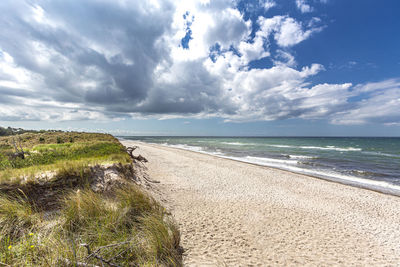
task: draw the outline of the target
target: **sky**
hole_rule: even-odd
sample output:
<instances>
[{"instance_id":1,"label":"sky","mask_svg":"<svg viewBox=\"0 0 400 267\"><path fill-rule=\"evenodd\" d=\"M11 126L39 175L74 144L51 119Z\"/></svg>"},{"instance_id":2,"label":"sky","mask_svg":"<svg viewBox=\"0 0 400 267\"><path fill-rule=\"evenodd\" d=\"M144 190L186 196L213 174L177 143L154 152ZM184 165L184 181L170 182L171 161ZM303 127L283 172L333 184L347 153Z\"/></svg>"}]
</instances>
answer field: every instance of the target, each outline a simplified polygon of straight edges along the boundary
<instances>
[{"instance_id":1,"label":"sky","mask_svg":"<svg viewBox=\"0 0 400 267\"><path fill-rule=\"evenodd\" d=\"M30 129L52 129L105 132L117 135L308 136L400 136L400 9L400 1L396 0L252 0L184 0L180 1L158 0L145 1L137 0L1 0L0 6L0 126L20 127Z\"/></svg>"}]
</instances>

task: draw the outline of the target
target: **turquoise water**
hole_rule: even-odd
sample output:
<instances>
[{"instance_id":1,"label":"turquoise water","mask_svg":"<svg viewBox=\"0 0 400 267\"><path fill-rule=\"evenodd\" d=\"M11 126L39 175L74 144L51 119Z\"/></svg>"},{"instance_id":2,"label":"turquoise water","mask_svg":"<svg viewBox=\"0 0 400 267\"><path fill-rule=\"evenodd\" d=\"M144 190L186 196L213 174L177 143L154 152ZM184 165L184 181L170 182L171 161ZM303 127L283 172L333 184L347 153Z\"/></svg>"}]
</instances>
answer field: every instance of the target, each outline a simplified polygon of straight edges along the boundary
<instances>
[{"instance_id":1,"label":"turquoise water","mask_svg":"<svg viewBox=\"0 0 400 267\"><path fill-rule=\"evenodd\" d=\"M368 138L342 137L338 138L328 137L290 137L286 138L264 137L251 138L247 137L123 137L127 139L158 144L195 151L232 159L312 175L318 177L393 194L400 195L400 138Z\"/></svg>"}]
</instances>

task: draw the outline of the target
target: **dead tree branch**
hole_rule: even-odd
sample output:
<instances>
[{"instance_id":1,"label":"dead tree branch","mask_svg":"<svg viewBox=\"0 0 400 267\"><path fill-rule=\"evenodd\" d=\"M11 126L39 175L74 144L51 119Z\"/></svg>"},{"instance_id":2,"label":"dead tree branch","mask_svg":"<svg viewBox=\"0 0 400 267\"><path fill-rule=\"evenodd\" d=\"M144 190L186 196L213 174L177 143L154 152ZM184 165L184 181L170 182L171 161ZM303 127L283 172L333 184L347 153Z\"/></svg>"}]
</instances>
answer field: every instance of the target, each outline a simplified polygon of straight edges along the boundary
<instances>
[{"instance_id":1,"label":"dead tree branch","mask_svg":"<svg viewBox=\"0 0 400 267\"><path fill-rule=\"evenodd\" d=\"M18 157L22 159L25 159L25 151L24 153L20 140L17 147L17 142L14 137L12 140L13 145L15 149L15 153L11 155L11 159L16 159ZM19 150L18 148L19 145Z\"/></svg>"},{"instance_id":2,"label":"dead tree branch","mask_svg":"<svg viewBox=\"0 0 400 267\"><path fill-rule=\"evenodd\" d=\"M134 161L144 162L148 162L148 160L144 157L140 155L136 156L133 155L133 151L137 149L138 147L139 146L135 146L131 147L127 147L126 150L127 152Z\"/></svg>"},{"instance_id":3,"label":"dead tree branch","mask_svg":"<svg viewBox=\"0 0 400 267\"><path fill-rule=\"evenodd\" d=\"M73 262L67 259L60 259L60 261L62 261L66 266L70 266L85 267L100 267L100 266L92 264L88 264L83 262Z\"/></svg>"},{"instance_id":4,"label":"dead tree branch","mask_svg":"<svg viewBox=\"0 0 400 267\"><path fill-rule=\"evenodd\" d=\"M110 258L112 259L107 260L100 256L99 253L102 249L118 246L129 243L129 241L125 241L127 242L122 242L114 244L106 245L107 246L102 246L98 248L93 252L91 250L89 245L85 243L80 245L87 249L88 255L86 258L86 260L87 260L92 257L97 259L104 263L108 264L110 266L115 267L119 267L119 265L113 263L110 261L116 257Z\"/></svg>"}]
</instances>

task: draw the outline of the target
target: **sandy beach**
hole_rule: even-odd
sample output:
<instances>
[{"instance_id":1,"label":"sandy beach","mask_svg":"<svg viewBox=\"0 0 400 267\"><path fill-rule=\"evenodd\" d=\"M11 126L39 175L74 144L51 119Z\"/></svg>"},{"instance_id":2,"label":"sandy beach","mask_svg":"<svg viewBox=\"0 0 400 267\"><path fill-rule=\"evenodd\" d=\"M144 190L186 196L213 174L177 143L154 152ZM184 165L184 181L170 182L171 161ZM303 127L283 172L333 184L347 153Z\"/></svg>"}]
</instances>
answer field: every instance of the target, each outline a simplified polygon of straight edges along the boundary
<instances>
[{"instance_id":1,"label":"sandy beach","mask_svg":"<svg viewBox=\"0 0 400 267\"><path fill-rule=\"evenodd\" d=\"M128 141L121 141L126 146L139 145L136 153L144 156L150 161L146 164L150 178L161 182L152 184L152 192L170 211L180 226L185 266L330 266L334 265L359 266L400 266L400 198L281 170L244 163L199 153L157 145Z\"/></svg>"}]
</instances>

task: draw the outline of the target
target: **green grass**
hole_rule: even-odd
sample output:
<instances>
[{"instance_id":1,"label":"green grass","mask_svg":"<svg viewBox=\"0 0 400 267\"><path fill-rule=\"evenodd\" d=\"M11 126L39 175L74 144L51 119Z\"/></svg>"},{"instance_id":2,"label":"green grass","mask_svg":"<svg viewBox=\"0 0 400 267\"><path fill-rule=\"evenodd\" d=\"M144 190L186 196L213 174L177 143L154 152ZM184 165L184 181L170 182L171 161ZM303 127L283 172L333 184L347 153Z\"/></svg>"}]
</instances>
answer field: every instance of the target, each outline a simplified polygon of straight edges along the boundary
<instances>
[{"instance_id":1,"label":"green grass","mask_svg":"<svg viewBox=\"0 0 400 267\"><path fill-rule=\"evenodd\" d=\"M58 133L23 134L20 138L24 151L31 153L24 159L11 160L7 155L13 148L6 144L13 141L6 137L0 137L0 265L21 266L76 266L83 263L88 265L107 266L105 260L121 266L181 266L180 239L179 230L160 204L147 194L137 185L133 183L131 178L133 169L129 157L119 142L113 136L96 134ZM120 185L105 193L95 193L90 186L93 180L92 166L105 163L118 163L117 168L120 175L125 180L124 187ZM46 171L51 172L51 177L44 178L37 175Z\"/></svg>"},{"instance_id":2,"label":"green grass","mask_svg":"<svg viewBox=\"0 0 400 267\"><path fill-rule=\"evenodd\" d=\"M93 257L87 259L88 249L81 244L88 244L90 249L94 251L104 246L115 245L107 248L100 249L98 255L105 259L113 259L112 262L125 266L137 265L142 266L180 266L179 239L180 235L174 223L169 220L161 206L135 186L132 185L126 188L117 190L114 197L107 198L88 189L71 192L66 196L62 207L55 218L45 218L44 214L35 212L27 201L21 200L12 200L4 196L0 197L0 216L1 220L0 259L2 263L19 266L40 266L57 265L67 262L75 263L80 262L99 264L99 260Z\"/></svg>"},{"instance_id":3,"label":"green grass","mask_svg":"<svg viewBox=\"0 0 400 267\"><path fill-rule=\"evenodd\" d=\"M33 134L25 134L15 137L0 137L0 182L8 182L14 180L20 182L22 177L31 179L37 173L52 170L57 170L61 166L75 162L79 162L87 165L91 164L112 163L126 163L130 162L129 156L125 151L123 146L114 137L107 135L80 133L46 133L44 134L35 134L41 136L38 137ZM20 143L26 153L25 159L17 158L13 159L9 156L14 152L13 139ZM57 143L58 139L67 140L74 139L74 143ZM48 141L43 144L43 139Z\"/></svg>"},{"instance_id":4,"label":"green grass","mask_svg":"<svg viewBox=\"0 0 400 267\"><path fill-rule=\"evenodd\" d=\"M30 230L33 226L38 220L38 216L35 215L33 210L30 205L26 205L26 201L21 197L16 199L4 195L0 195L0 242L3 243L5 242L4 237L8 237L12 236L18 238L25 231Z\"/></svg>"},{"instance_id":5,"label":"green grass","mask_svg":"<svg viewBox=\"0 0 400 267\"><path fill-rule=\"evenodd\" d=\"M124 151L120 144L108 142L93 142L91 143L78 143L58 144L38 145L30 149L26 149L25 159L18 158L14 159L7 158L5 153L1 156L0 170L6 170L4 169L14 168L14 169L55 163L60 160L79 160L84 158L109 156L112 155L117 155Z\"/></svg>"}]
</instances>

